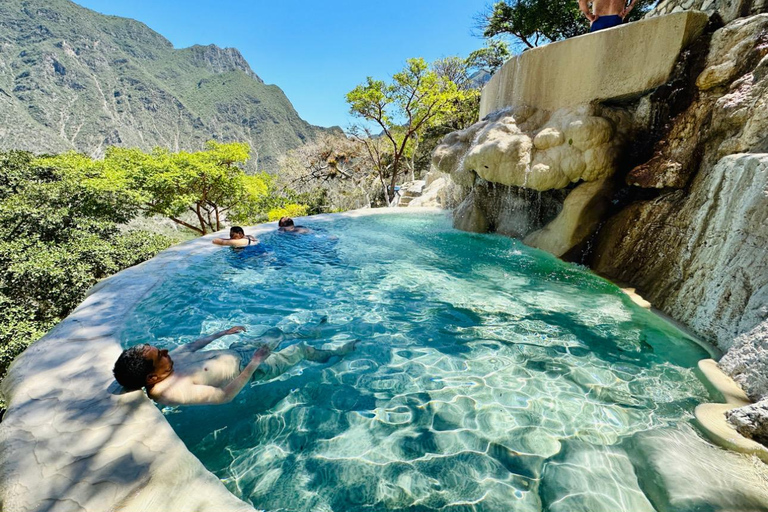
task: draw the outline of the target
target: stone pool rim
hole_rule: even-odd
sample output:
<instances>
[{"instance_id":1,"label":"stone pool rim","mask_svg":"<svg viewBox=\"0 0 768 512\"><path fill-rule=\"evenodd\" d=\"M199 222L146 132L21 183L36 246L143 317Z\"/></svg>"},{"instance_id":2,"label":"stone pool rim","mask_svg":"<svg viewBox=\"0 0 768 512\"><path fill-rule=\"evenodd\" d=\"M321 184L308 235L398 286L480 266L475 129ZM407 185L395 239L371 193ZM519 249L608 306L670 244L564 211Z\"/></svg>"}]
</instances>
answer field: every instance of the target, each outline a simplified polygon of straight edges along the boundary
<instances>
[{"instance_id":1,"label":"stone pool rim","mask_svg":"<svg viewBox=\"0 0 768 512\"><path fill-rule=\"evenodd\" d=\"M124 510L175 510L194 509L202 512L255 511L253 507L233 495L187 448L159 410L143 391L125 392L114 381L110 370L121 350L121 334L134 307L166 279L195 261L225 249L211 244L212 239L227 232L223 230L169 248L150 260L115 274L94 286L84 301L65 319L14 361L0 390L8 403L8 409L0 427L0 501L5 509L14 511L76 509L87 511ZM449 213L439 208L380 208L314 216L299 220L319 223L337 219L387 214ZM276 222L246 228L248 234L259 235L276 230Z\"/></svg>"}]
</instances>

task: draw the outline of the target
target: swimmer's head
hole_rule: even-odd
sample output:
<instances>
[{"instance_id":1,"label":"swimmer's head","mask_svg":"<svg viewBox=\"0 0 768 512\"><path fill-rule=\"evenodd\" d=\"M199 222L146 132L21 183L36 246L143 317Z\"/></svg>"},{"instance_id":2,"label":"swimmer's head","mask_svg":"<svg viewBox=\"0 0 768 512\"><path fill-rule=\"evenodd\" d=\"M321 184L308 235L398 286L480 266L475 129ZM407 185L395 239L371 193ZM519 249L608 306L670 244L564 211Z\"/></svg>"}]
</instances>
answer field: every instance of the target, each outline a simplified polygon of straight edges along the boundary
<instances>
[{"instance_id":1,"label":"swimmer's head","mask_svg":"<svg viewBox=\"0 0 768 512\"><path fill-rule=\"evenodd\" d=\"M237 226L234 226L230 228L230 238L233 239L241 239L245 237L244 231L241 227Z\"/></svg>"},{"instance_id":2,"label":"swimmer's head","mask_svg":"<svg viewBox=\"0 0 768 512\"><path fill-rule=\"evenodd\" d=\"M278 223L278 227L283 228L292 227L294 226L294 222L292 218L285 216L281 218L280 219Z\"/></svg>"}]
</instances>

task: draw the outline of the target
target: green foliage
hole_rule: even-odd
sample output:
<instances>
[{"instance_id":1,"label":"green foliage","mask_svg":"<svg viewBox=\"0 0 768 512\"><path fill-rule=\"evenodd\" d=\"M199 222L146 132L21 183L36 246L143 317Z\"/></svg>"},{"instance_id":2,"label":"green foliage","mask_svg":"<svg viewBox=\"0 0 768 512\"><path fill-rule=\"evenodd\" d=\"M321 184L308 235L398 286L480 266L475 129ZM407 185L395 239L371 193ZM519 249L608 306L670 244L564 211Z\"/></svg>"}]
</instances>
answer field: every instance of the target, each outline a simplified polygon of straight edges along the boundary
<instances>
[{"instance_id":1,"label":"green foliage","mask_svg":"<svg viewBox=\"0 0 768 512\"><path fill-rule=\"evenodd\" d=\"M273 209L269 211L268 216L269 221L275 221L285 216L290 217L297 217L306 216L308 213L308 208L306 205L294 204L288 204L283 207Z\"/></svg>"},{"instance_id":2,"label":"green foliage","mask_svg":"<svg viewBox=\"0 0 768 512\"><path fill-rule=\"evenodd\" d=\"M12 359L64 317L82 301L88 289L100 279L150 258L174 242L169 237L138 231L121 231L120 225L130 220L140 212L141 195L129 188L125 173L81 155L69 153L53 157L34 158L30 153L13 151L0 154L0 378L4 375Z\"/></svg>"},{"instance_id":3,"label":"green foliage","mask_svg":"<svg viewBox=\"0 0 768 512\"><path fill-rule=\"evenodd\" d=\"M486 40L486 44L483 48L473 51L466 60L466 66L470 69L484 70L491 74L495 73L511 55L509 46L504 40L491 38Z\"/></svg>"},{"instance_id":4,"label":"green foliage","mask_svg":"<svg viewBox=\"0 0 768 512\"><path fill-rule=\"evenodd\" d=\"M506 1L497 1L488 12L481 14L481 28L486 39L501 35L511 35L528 48L576 36L588 32L589 22L579 10L578 2L574 0L510 0ZM640 19L649 9L654 0L638 0L634 9L626 19L630 21Z\"/></svg>"},{"instance_id":5,"label":"green foliage","mask_svg":"<svg viewBox=\"0 0 768 512\"><path fill-rule=\"evenodd\" d=\"M370 129L364 129L365 135L359 139L369 146L368 150L383 187L388 202L401 173L416 152L420 136L430 127L441 124L454 116L467 95L467 91L445 74L441 75L429 66L422 58L408 60L404 69L394 75L391 84L368 77L365 83L354 88L346 97L351 113L378 127L382 132L382 138L389 147L383 153L378 146L378 142L372 140Z\"/></svg>"},{"instance_id":6,"label":"green foliage","mask_svg":"<svg viewBox=\"0 0 768 512\"><path fill-rule=\"evenodd\" d=\"M248 144L233 142L225 145L212 141L207 143L205 151L173 153L160 147L149 153L136 149L111 147L103 160L93 160L78 154L68 153L47 159L47 164L51 169L73 173L92 173L92 186L120 201L121 208L130 208L130 213L142 212L148 215L161 215L201 235L222 229L225 218L244 223L252 219L260 220L268 209L265 199L269 192L272 179L267 174L246 175L242 168L249 155ZM193 215L194 220L185 220L185 215ZM126 219L115 219L117 223Z\"/></svg>"}]
</instances>

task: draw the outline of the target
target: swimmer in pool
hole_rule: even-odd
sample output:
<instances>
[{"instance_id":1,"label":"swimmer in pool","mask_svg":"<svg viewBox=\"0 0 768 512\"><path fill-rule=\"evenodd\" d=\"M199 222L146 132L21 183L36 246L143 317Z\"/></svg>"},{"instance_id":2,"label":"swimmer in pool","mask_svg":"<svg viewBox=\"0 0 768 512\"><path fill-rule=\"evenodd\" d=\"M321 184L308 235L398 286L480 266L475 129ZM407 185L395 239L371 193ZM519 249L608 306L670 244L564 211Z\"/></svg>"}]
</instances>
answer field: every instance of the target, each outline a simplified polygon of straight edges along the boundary
<instances>
[{"instance_id":1,"label":"swimmer in pool","mask_svg":"<svg viewBox=\"0 0 768 512\"><path fill-rule=\"evenodd\" d=\"M238 394L254 374L264 380L276 377L303 360L324 363L334 356L344 356L354 349L359 340L352 341L334 350L317 349L302 343L292 345L278 352L273 352L286 337L280 329L272 328L257 340L263 344L254 351L254 345L244 343L233 345L228 349L201 351L209 344L222 336L244 332L246 327L237 326L199 339L169 351L147 344L136 345L122 352L114 366L113 373L118 383L128 390L146 388L148 396L157 402L167 405L192 405L221 404L229 402Z\"/></svg>"},{"instance_id":2,"label":"swimmer in pool","mask_svg":"<svg viewBox=\"0 0 768 512\"><path fill-rule=\"evenodd\" d=\"M236 247L245 247L259 242L257 238L251 235L246 236L242 228L238 226L234 226L230 228L230 238L217 238L213 239L212 243L218 245Z\"/></svg>"},{"instance_id":3,"label":"swimmer in pool","mask_svg":"<svg viewBox=\"0 0 768 512\"><path fill-rule=\"evenodd\" d=\"M300 234L304 234L311 233L311 229L304 227L306 226L295 225L293 219L289 217L282 217L278 222L278 227L280 232L286 232Z\"/></svg>"}]
</instances>

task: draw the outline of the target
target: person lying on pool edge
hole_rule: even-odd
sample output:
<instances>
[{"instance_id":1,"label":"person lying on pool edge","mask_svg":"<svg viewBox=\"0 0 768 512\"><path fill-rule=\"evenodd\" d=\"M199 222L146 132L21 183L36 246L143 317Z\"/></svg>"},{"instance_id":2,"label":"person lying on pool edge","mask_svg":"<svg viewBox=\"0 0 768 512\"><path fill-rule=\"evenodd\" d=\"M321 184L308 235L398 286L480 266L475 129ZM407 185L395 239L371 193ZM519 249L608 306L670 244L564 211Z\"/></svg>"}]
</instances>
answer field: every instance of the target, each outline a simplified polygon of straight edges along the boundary
<instances>
[{"instance_id":1,"label":"person lying on pool edge","mask_svg":"<svg viewBox=\"0 0 768 512\"><path fill-rule=\"evenodd\" d=\"M238 394L255 373L262 379L274 378L301 361L305 360L323 363L335 356L343 356L352 351L359 340L352 341L334 350L316 349L304 343L295 344L273 354L274 349L285 339L285 335L277 328L270 329L257 340L264 344L254 351L253 343L234 344L227 349L202 351L201 349L222 336L244 332L244 326L237 326L199 339L176 348L170 351L147 344L137 345L123 351L115 363L113 374L118 383L128 390L146 388L148 396L157 402L167 405L192 405L221 404L229 402Z\"/></svg>"},{"instance_id":2,"label":"person lying on pool edge","mask_svg":"<svg viewBox=\"0 0 768 512\"><path fill-rule=\"evenodd\" d=\"M253 243L258 243L258 239L250 234L246 236L242 227L236 226L230 228L230 238L216 238L212 240L212 243L218 245L236 247L245 247L250 245Z\"/></svg>"}]
</instances>

